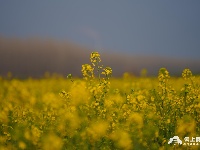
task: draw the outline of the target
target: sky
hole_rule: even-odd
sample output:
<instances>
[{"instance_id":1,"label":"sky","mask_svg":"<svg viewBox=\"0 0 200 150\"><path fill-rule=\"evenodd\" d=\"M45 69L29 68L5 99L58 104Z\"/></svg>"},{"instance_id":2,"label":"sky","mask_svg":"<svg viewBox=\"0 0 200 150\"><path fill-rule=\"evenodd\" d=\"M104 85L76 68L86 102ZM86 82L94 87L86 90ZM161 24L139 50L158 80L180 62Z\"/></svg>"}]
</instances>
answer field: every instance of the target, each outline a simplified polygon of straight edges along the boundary
<instances>
[{"instance_id":1,"label":"sky","mask_svg":"<svg viewBox=\"0 0 200 150\"><path fill-rule=\"evenodd\" d=\"M79 44L93 48L99 51L107 51L125 53L135 55L154 55L171 57L176 58L185 58L196 59L200 58L200 0L164 0L160 1L156 0L100 0L61 0L57 1L53 0L36 0L32 1L22 0L18 1L12 0L7 0L5 1L0 1L0 36L5 37L30 38L31 37L50 38L58 40L67 40Z\"/></svg>"}]
</instances>

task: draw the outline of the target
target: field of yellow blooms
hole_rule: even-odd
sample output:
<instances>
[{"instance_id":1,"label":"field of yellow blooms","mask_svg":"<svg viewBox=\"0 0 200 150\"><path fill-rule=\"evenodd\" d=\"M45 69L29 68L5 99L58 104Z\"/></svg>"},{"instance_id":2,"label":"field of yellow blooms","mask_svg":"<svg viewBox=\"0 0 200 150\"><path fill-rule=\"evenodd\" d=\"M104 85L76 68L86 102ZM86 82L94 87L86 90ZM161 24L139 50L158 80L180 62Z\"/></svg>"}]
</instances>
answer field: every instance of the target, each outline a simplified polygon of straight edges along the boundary
<instances>
[{"instance_id":1,"label":"field of yellow blooms","mask_svg":"<svg viewBox=\"0 0 200 150\"><path fill-rule=\"evenodd\" d=\"M124 74L123 78L112 78L112 68L102 66L100 56L98 52L93 52L90 57L91 63L82 65L82 70L83 78L74 78L70 73L66 78L57 76L45 77L41 79L34 79L30 78L22 80L12 78L8 79L0 77L0 150L7 150L29 149L34 150L145 150L186 149L200 149L200 76L193 76L191 71L188 69L183 70L182 77L171 77L167 69L161 68L158 73L158 77L134 77L127 73ZM182 145L175 140L171 143L168 143L173 136L178 136L182 142Z\"/></svg>"}]
</instances>

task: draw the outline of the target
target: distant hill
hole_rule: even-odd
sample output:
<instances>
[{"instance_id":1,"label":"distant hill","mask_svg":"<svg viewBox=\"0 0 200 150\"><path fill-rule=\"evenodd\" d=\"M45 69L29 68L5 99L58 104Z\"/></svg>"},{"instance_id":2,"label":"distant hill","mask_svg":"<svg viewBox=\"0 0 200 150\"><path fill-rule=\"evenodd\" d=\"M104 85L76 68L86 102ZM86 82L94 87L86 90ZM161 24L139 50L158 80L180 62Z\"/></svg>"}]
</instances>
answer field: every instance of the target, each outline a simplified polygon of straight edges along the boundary
<instances>
[{"instance_id":1,"label":"distant hill","mask_svg":"<svg viewBox=\"0 0 200 150\"><path fill-rule=\"evenodd\" d=\"M20 77L24 78L29 77L39 77L43 76L45 72L56 73L66 75L71 73L75 76L81 76L81 65L89 62L90 53L94 50L72 43L65 41L58 41L50 39L44 39L32 38L28 39L10 38L4 38L0 37L0 75L5 75L10 71L16 77ZM146 68L148 71L148 75L157 75L159 68L166 67L172 75L178 75L180 76L183 69L187 68L191 69L194 74L200 74L200 60L193 60L176 58L170 58L158 56L131 55L108 51L110 52L99 53L101 54L102 64L105 66L110 66L113 70L113 76L121 76L125 72L129 72L139 76L141 69Z\"/></svg>"}]
</instances>

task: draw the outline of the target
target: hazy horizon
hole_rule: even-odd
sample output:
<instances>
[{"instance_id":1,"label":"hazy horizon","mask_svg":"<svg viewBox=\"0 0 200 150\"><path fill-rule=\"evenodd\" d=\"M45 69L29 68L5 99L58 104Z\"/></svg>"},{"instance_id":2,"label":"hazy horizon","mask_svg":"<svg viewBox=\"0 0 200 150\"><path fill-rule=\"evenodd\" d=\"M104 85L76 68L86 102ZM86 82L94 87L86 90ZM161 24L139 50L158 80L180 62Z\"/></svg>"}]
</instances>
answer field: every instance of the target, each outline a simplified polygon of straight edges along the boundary
<instances>
[{"instance_id":1,"label":"hazy horizon","mask_svg":"<svg viewBox=\"0 0 200 150\"><path fill-rule=\"evenodd\" d=\"M0 75L5 75L11 71L14 77L21 77L25 78L30 77L42 77L45 72L56 73L66 76L71 73L75 76L81 77L81 65L86 63L90 63L90 53L95 50L91 48L86 47L73 43L66 41L59 41L51 39L33 38L26 39L14 38L6 38L0 37ZM142 69L147 69L149 76L157 76L158 70L162 67L167 68L171 75L181 76L183 69L188 68L195 74L200 74L199 66L200 60L198 59L188 59L158 56L137 54L128 55L128 54L111 51L106 52L99 52L102 60L101 64L105 66L110 66L113 70L113 76L118 77L122 76L124 72L128 72L138 76Z\"/></svg>"}]
</instances>

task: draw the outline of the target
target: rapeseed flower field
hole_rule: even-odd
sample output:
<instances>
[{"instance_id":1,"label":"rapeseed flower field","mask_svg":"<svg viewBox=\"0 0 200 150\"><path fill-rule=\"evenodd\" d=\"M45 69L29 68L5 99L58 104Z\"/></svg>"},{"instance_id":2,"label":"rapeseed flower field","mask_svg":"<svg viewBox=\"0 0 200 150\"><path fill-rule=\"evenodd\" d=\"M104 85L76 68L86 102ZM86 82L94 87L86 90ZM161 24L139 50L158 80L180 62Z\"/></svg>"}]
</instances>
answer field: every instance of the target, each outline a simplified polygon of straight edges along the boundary
<instances>
[{"instance_id":1,"label":"rapeseed flower field","mask_svg":"<svg viewBox=\"0 0 200 150\"><path fill-rule=\"evenodd\" d=\"M34 79L30 78L22 80L11 78L6 79L0 76L0 149L5 150L31 149L36 150L128 150L146 150L185 149L200 149L200 76L194 76L189 69L183 70L182 77L171 77L166 68L161 68L158 73L158 77L135 77L125 72L123 78L116 78L112 77L112 68L102 66L100 55L98 52L93 52L90 57L91 64L86 64L82 65L82 71L83 78L75 78L70 73L66 78L57 76L45 77L41 79ZM182 143L177 143L177 139L170 143L170 139L177 135Z\"/></svg>"}]
</instances>

